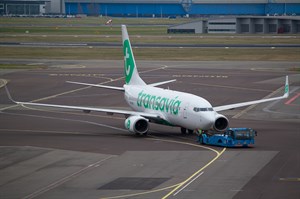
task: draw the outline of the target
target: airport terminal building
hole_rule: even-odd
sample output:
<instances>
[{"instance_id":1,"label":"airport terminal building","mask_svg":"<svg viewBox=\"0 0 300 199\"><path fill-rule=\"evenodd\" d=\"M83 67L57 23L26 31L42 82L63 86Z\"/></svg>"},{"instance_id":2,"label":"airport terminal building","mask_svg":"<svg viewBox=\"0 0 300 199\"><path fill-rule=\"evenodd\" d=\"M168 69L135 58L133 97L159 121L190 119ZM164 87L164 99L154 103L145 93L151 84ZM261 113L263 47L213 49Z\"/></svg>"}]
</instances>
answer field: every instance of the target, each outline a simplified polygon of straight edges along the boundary
<instances>
[{"instance_id":1,"label":"airport terminal building","mask_svg":"<svg viewBox=\"0 0 300 199\"><path fill-rule=\"evenodd\" d=\"M159 17L182 16L188 16L193 17L211 15L300 15L300 4L299 0L121 0L89 0L85 1L79 0L65 0L65 10L66 14L74 14L78 13L90 15L97 14L97 15L112 16L141 17Z\"/></svg>"},{"instance_id":2,"label":"airport terminal building","mask_svg":"<svg viewBox=\"0 0 300 199\"><path fill-rule=\"evenodd\" d=\"M0 2L0 15L42 15L46 13L46 5L48 1L50 4L50 1L44 0L3 0L1 1Z\"/></svg>"},{"instance_id":3,"label":"airport terminal building","mask_svg":"<svg viewBox=\"0 0 300 199\"><path fill-rule=\"evenodd\" d=\"M172 18L181 17L201 17L203 20L172 26L168 28L168 33L223 33L254 34L258 33L262 34L291 33L300 33L300 4L299 0L208 0L116 0L4 0L0 2L0 15L43 15L47 14L70 15L104 16L121 17L168 17Z\"/></svg>"},{"instance_id":4,"label":"airport terminal building","mask_svg":"<svg viewBox=\"0 0 300 199\"><path fill-rule=\"evenodd\" d=\"M35 15L48 13L55 14L67 14L72 15L83 14L89 16L98 16L135 17L170 17L185 16L192 17L218 15L257 15L261 16L276 15L300 15L300 4L299 0L2 0L0 3L0 14L3 15L14 14Z\"/></svg>"},{"instance_id":5,"label":"airport terminal building","mask_svg":"<svg viewBox=\"0 0 300 199\"><path fill-rule=\"evenodd\" d=\"M281 33L290 34L295 34L300 33L300 17L288 16L237 16L233 17L220 17L205 19L188 23L171 26L168 29L168 33L213 33L250 34L283 34Z\"/></svg>"}]
</instances>

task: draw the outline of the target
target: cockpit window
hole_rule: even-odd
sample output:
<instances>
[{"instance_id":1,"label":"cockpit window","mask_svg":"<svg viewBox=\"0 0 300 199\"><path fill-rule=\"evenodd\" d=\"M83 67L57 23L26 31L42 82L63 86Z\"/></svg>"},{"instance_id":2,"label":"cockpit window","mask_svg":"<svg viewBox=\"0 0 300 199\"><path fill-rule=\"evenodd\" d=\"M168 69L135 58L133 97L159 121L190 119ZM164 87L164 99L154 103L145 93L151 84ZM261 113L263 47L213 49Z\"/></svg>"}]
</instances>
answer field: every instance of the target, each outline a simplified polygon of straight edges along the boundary
<instances>
[{"instance_id":1,"label":"cockpit window","mask_svg":"<svg viewBox=\"0 0 300 199\"><path fill-rule=\"evenodd\" d=\"M196 112L200 112L201 110L201 112L208 111L213 111L213 108L204 108L194 107L194 109L192 109Z\"/></svg>"}]
</instances>

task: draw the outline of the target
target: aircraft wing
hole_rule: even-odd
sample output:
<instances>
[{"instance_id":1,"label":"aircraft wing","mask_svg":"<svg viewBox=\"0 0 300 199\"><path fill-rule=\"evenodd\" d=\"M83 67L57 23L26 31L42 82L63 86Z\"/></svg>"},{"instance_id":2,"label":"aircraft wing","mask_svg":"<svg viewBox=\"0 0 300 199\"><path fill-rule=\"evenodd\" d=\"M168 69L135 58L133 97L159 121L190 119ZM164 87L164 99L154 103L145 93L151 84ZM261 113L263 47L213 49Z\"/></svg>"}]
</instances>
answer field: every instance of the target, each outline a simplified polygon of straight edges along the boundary
<instances>
[{"instance_id":1,"label":"aircraft wing","mask_svg":"<svg viewBox=\"0 0 300 199\"><path fill-rule=\"evenodd\" d=\"M126 116L133 115L138 115L144 117L148 119L165 120L160 115L149 113L139 112L135 111L123 110L110 109L100 108L87 107L77 106L59 105L49 104L38 103L24 102L19 102L13 101L17 104L24 106L28 105L31 106L38 106L49 107L67 109L80 110L85 112L88 113L92 111L103 112L104 112L111 115L114 114L122 114Z\"/></svg>"},{"instance_id":2,"label":"aircraft wing","mask_svg":"<svg viewBox=\"0 0 300 199\"><path fill-rule=\"evenodd\" d=\"M228 110L241 107L248 106L250 105L262 103L272 101L288 98L289 94L289 89L288 76L286 76L285 89L284 94L283 96L271 98L258 100L246 102L239 103L227 105L220 106L214 107L212 108L216 111L221 111Z\"/></svg>"},{"instance_id":3,"label":"aircraft wing","mask_svg":"<svg viewBox=\"0 0 300 199\"><path fill-rule=\"evenodd\" d=\"M37 103L27 102L19 102L14 100L11 96L9 91L7 87L5 85L5 89L9 99L13 102L19 105L24 106L28 105L31 106L38 106L49 107L67 109L80 110L84 112L88 113L92 111L100 112L104 112L110 115L117 114L122 114L126 116L134 115L138 115L146 118L147 119L152 119L160 121L165 119L164 117L158 114L148 113L144 112L140 112L127 110L119 110L113 109L97 108L91 107L75 106L61 105L49 104Z\"/></svg>"}]
</instances>

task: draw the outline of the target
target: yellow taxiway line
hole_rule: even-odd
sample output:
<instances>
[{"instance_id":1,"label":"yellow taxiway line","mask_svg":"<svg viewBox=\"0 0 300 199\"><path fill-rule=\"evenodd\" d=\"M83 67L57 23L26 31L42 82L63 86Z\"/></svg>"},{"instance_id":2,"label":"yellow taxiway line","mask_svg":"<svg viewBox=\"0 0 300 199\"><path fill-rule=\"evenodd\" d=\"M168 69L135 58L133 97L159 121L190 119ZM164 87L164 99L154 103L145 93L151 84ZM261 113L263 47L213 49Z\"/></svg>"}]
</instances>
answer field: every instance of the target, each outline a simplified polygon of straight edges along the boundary
<instances>
[{"instance_id":1,"label":"yellow taxiway line","mask_svg":"<svg viewBox=\"0 0 300 199\"><path fill-rule=\"evenodd\" d=\"M217 154L212 160L195 172L189 177L185 180L184 181L177 184L162 188L149 191L142 192L138 193L123 195L114 196L110 197L103 197L99 199L113 199L131 197L149 194L158 192L170 189L172 189L169 193L162 197L162 199L166 199L176 191L180 190L176 193L175 194L184 189L178 190L181 188L185 188L184 185L186 185L186 187L198 177L200 176L202 171L209 166L214 162L225 152L226 148L225 148L220 152L212 148L205 146L197 144L172 140L161 139L153 136L148 136L151 138L147 138L147 139L159 141L175 143L193 146L195 147L202 148L212 151Z\"/></svg>"}]
</instances>

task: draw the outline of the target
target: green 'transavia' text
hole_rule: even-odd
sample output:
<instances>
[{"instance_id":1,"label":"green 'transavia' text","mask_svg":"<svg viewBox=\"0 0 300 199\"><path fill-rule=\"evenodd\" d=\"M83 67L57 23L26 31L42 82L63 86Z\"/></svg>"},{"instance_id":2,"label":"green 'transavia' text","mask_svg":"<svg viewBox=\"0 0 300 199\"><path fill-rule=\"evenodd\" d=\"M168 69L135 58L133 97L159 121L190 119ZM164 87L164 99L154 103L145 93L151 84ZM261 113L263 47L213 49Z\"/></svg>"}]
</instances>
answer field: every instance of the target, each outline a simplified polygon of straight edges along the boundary
<instances>
[{"instance_id":1,"label":"green 'transavia' text","mask_svg":"<svg viewBox=\"0 0 300 199\"><path fill-rule=\"evenodd\" d=\"M137 106L142 107L142 106L147 109L160 110L160 111L168 113L168 112L174 115L178 115L179 111L180 103L181 105L182 101L178 100L178 96L173 99L172 99L165 97L157 96L148 94L143 91L142 91L140 92L139 92L137 100Z\"/></svg>"}]
</instances>

